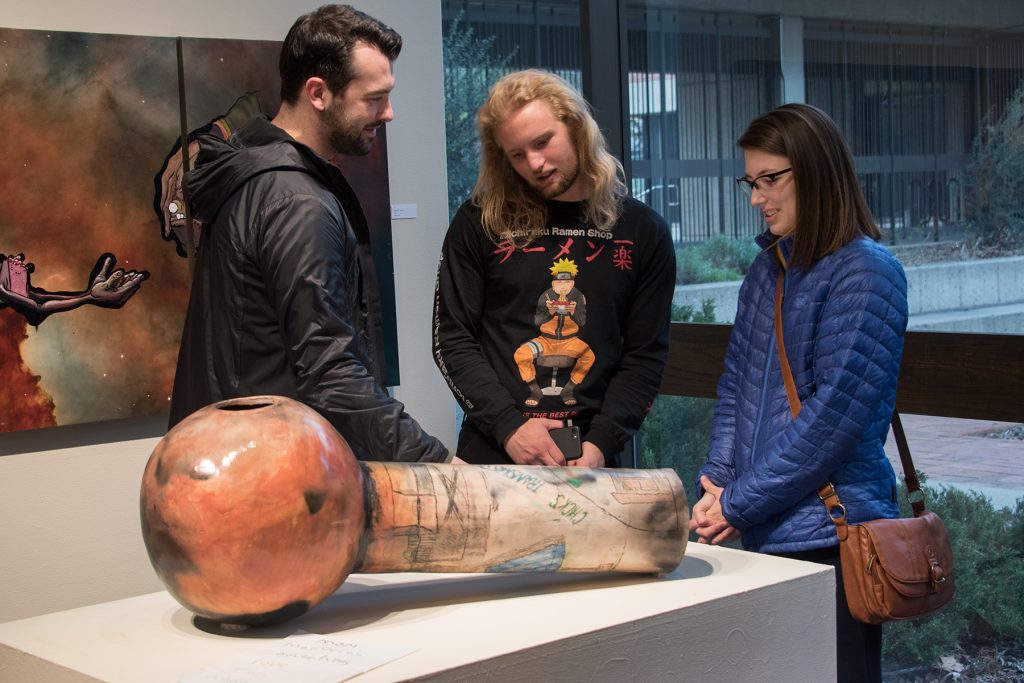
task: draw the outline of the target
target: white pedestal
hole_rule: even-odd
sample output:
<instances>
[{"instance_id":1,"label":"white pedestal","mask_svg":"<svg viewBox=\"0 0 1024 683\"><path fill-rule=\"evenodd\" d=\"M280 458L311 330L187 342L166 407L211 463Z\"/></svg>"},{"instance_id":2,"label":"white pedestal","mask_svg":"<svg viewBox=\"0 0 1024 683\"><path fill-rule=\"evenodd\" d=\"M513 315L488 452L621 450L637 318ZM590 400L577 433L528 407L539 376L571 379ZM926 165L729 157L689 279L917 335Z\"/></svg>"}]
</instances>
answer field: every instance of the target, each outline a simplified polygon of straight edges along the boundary
<instances>
[{"instance_id":1,"label":"white pedestal","mask_svg":"<svg viewBox=\"0 0 1024 683\"><path fill-rule=\"evenodd\" d=\"M7 680L60 681L169 682L198 669L267 650L273 642L298 630L337 635L361 644L409 644L417 651L352 679L358 683L393 681L557 681L561 683L607 681L757 681L833 681L836 675L835 652L834 577L830 567L690 543L680 568L663 578L618 574L493 575L391 574L350 576L336 594L302 617L281 625L226 635L198 629L191 614L163 592L0 624L0 678Z\"/></svg>"}]
</instances>

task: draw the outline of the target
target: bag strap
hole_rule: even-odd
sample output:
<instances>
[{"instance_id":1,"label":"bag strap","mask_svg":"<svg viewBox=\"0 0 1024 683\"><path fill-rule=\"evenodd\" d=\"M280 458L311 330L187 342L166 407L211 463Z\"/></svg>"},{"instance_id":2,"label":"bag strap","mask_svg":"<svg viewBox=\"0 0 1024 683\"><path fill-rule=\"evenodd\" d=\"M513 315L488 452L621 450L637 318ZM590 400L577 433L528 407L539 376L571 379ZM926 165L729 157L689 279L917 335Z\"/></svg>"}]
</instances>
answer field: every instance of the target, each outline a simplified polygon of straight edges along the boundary
<instances>
[{"instance_id":1,"label":"bag strap","mask_svg":"<svg viewBox=\"0 0 1024 683\"><path fill-rule=\"evenodd\" d=\"M908 494L908 498L915 517L925 513L924 495L920 487L920 482L915 469L908 444L898 411L894 409L891 422L892 430L899 452Z\"/></svg>"},{"instance_id":2,"label":"bag strap","mask_svg":"<svg viewBox=\"0 0 1024 683\"><path fill-rule=\"evenodd\" d=\"M801 403L797 393L784 342L782 327L783 272L781 267L777 277L774 307L776 343L789 407L795 419L801 410Z\"/></svg>"},{"instance_id":3,"label":"bag strap","mask_svg":"<svg viewBox=\"0 0 1024 683\"><path fill-rule=\"evenodd\" d=\"M894 409L891 421L892 429L901 461L908 493L908 498L915 517L925 513L924 497L903 428L898 411ZM789 406L794 418L798 415L802 406L796 390L795 382L787 356L782 329L783 267L777 274L774 308L776 344ZM830 517L835 524L841 540L845 540L847 534L846 525L846 512L832 483L828 482L818 490L819 497L828 510Z\"/></svg>"}]
</instances>

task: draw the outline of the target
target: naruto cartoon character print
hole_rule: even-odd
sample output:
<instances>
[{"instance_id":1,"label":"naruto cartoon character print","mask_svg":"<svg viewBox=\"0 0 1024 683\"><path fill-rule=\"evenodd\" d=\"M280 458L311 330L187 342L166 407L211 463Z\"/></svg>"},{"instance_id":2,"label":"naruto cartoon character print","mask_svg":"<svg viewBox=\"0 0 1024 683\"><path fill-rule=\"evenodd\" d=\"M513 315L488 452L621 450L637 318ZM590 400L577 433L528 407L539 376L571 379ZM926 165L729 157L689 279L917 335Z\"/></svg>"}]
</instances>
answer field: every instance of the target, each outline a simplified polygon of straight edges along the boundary
<instances>
[{"instance_id":1,"label":"naruto cartoon character print","mask_svg":"<svg viewBox=\"0 0 1024 683\"><path fill-rule=\"evenodd\" d=\"M551 286L538 299L534 323L539 327L540 335L518 347L514 356L521 378L529 386L530 394L524 402L527 407L537 407L543 396L559 396L564 406L574 406L577 402L572 389L583 381L595 361L595 355L589 345L577 336L586 322L587 299L575 286L575 279L579 269L573 260L559 259L550 269L552 275ZM538 383L538 367L550 372L550 384L542 389ZM566 382L559 387L559 381Z\"/></svg>"}]
</instances>

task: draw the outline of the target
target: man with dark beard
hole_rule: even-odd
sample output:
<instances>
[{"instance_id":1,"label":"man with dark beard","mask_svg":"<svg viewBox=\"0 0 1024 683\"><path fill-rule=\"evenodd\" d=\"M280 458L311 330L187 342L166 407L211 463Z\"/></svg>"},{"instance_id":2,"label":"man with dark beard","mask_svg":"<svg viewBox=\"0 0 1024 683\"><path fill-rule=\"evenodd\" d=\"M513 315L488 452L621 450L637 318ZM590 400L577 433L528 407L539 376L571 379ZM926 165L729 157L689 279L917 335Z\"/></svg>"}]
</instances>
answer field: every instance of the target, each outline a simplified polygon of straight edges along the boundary
<instances>
[{"instance_id":1,"label":"man with dark beard","mask_svg":"<svg viewBox=\"0 0 1024 683\"><path fill-rule=\"evenodd\" d=\"M171 406L171 426L208 403L241 396L272 394L298 399L324 415L347 440L359 458L379 460L450 461L444 445L426 433L382 387L383 363L379 298L366 221L354 193L338 169L327 161L339 154L364 155L370 151L380 126L394 118L389 96L394 86L392 67L403 43L397 32L350 6L328 5L300 17L286 35L280 58L281 108L273 120L257 115L227 139L214 135L201 137L197 168L184 179L191 214L203 225L198 264L180 349Z\"/></svg>"}]
</instances>

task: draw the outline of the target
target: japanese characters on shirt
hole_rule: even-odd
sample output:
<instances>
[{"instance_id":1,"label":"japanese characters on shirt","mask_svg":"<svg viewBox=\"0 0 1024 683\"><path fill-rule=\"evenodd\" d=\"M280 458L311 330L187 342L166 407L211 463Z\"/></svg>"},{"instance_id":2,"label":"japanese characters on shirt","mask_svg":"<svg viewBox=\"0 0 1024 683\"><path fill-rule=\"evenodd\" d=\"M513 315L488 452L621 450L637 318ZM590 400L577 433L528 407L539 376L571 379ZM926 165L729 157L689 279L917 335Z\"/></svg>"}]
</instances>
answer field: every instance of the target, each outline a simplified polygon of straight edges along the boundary
<instances>
[{"instance_id":1,"label":"japanese characters on shirt","mask_svg":"<svg viewBox=\"0 0 1024 683\"><path fill-rule=\"evenodd\" d=\"M589 227L572 228L552 226L546 228L526 247L517 247L509 240L499 243L492 252L498 267L514 265L508 261L517 252L530 259L543 259L550 264L547 278L536 283L540 291L533 317L536 335L514 346L513 360L521 380L529 391L521 406L524 416L572 420L580 415L576 390L585 380L596 361L595 351L580 336L587 322L587 295L575 285L581 269L603 267L625 272L634 271L636 244L633 240L615 237L613 233ZM594 263L604 255L605 262Z\"/></svg>"}]
</instances>

